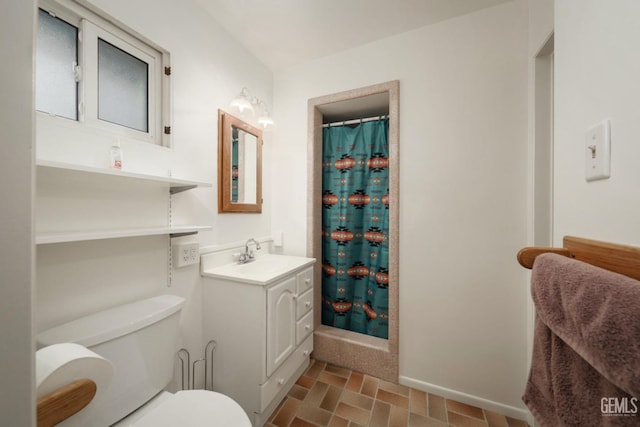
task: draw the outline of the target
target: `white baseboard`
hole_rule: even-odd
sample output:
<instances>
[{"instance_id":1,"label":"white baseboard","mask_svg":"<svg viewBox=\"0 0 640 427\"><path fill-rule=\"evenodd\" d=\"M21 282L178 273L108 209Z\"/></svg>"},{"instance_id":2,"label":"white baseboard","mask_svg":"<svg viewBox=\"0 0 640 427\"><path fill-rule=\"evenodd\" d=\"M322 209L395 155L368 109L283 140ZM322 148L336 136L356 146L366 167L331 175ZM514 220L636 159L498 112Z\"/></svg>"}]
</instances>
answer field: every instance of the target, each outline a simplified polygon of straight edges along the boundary
<instances>
[{"instance_id":1,"label":"white baseboard","mask_svg":"<svg viewBox=\"0 0 640 427\"><path fill-rule=\"evenodd\" d=\"M526 420L530 425L534 425L533 417L529 410L503 404L465 393L428 383L401 375L399 378L399 383L406 386L420 390L477 407L488 410L517 419Z\"/></svg>"}]
</instances>

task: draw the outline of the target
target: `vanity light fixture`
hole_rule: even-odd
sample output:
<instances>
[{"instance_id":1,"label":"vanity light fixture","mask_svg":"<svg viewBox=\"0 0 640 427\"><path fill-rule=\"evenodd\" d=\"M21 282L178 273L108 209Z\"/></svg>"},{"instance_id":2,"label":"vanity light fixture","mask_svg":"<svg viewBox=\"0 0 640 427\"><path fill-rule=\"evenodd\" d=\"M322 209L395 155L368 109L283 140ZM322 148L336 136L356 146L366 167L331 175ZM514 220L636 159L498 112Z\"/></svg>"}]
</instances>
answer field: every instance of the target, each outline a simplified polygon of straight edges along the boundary
<instances>
[{"instance_id":1,"label":"vanity light fixture","mask_svg":"<svg viewBox=\"0 0 640 427\"><path fill-rule=\"evenodd\" d=\"M269 113L267 105L263 100L251 95L246 87L243 87L239 95L230 102L230 107L242 114L246 111L252 112L252 114L259 114L257 121L264 131L272 129L275 124ZM256 113L256 108L260 112Z\"/></svg>"},{"instance_id":2,"label":"vanity light fixture","mask_svg":"<svg viewBox=\"0 0 640 427\"><path fill-rule=\"evenodd\" d=\"M235 98L231 101L230 106L235 109L242 113L246 110L253 112L253 107L247 87L243 87L241 93Z\"/></svg>"},{"instance_id":3,"label":"vanity light fixture","mask_svg":"<svg viewBox=\"0 0 640 427\"><path fill-rule=\"evenodd\" d=\"M258 118L258 122L261 127L266 131L272 129L275 125L274 121L270 115L266 103L260 99L259 104L260 108L261 106L262 114Z\"/></svg>"}]
</instances>

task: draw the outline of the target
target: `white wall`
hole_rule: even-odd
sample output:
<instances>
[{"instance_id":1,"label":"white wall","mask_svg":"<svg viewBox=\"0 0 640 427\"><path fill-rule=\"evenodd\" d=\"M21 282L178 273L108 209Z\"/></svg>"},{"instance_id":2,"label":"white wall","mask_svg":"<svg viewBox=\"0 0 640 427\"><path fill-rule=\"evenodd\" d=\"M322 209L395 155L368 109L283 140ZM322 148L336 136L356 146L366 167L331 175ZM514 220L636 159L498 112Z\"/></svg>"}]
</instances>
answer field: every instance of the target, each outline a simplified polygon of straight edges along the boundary
<instances>
[{"instance_id":1,"label":"white wall","mask_svg":"<svg viewBox=\"0 0 640 427\"><path fill-rule=\"evenodd\" d=\"M540 49L548 37L553 32L554 24L554 0L529 0L528 2L529 46L529 52L530 56L535 55Z\"/></svg>"},{"instance_id":2,"label":"white wall","mask_svg":"<svg viewBox=\"0 0 640 427\"><path fill-rule=\"evenodd\" d=\"M640 49L640 28L637 24L637 18L640 14L640 3L634 0L599 1L595 0L562 0L555 3L555 51L556 55L555 68L556 87L555 96L555 217L554 244L560 245L564 234L634 245L640 245L640 199L638 195L640 147L637 136L640 131L640 58L637 53ZM606 118L611 119L611 179L586 183L584 173L585 130Z\"/></svg>"},{"instance_id":3,"label":"white wall","mask_svg":"<svg viewBox=\"0 0 640 427\"><path fill-rule=\"evenodd\" d=\"M174 225L190 224L211 225L214 231L200 233L197 237L179 238L183 240L197 239L203 247L232 243L270 235L270 191L269 178L270 136L266 133L263 151L265 162L264 198L266 202L261 215L217 214L217 182L218 108L227 109L230 102L245 85L257 96L272 105L273 74L227 33L200 7L190 2L144 0L132 2L125 0L94 0L93 4L171 53L173 110L172 134L173 148L167 149L145 144L123 144L124 169L140 172L164 174L169 167L174 177L212 182L213 188L199 188L172 196L172 221ZM192 358L200 358L203 350L201 289L198 265L172 270L172 286L167 288L168 237L146 237L130 239L45 245L38 248L37 314L36 325L39 330L100 309L160 293L170 293L188 298L182 317L182 345L190 349ZM167 218L168 191L151 187L145 188L145 184L108 181L92 178L61 188L48 188L43 181L38 189L39 207L37 214L39 228L55 228L56 224L91 223L94 228L108 228L117 222L139 226L157 226ZM38 146L38 156L45 159L92 165L100 158L108 159L108 146L93 145L59 148L42 144ZM77 203L78 218L54 213L68 211L70 202Z\"/></svg>"},{"instance_id":4,"label":"white wall","mask_svg":"<svg viewBox=\"0 0 640 427\"><path fill-rule=\"evenodd\" d=\"M306 205L307 99L399 78L400 82L400 375L404 382L518 415L525 416L520 398L526 378L527 302L526 274L515 262L515 254L527 241L528 66L527 1L515 1L376 42L275 73L275 114L279 126L275 137L273 178L274 193L273 230L284 230L285 253L306 254Z\"/></svg>"},{"instance_id":5,"label":"white wall","mask_svg":"<svg viewBox=\"0 0 640 427\"><path fill-rule=\"evenodd\" d=\"M0 68L0 128L2 132L0 147L0 156L3 160L0 169L0 198L1 202L0 215L0 329L0 376L3 385L0 389L0 412L3 425L22 426L28 427L35 425L34 360L34 348L32 332L33 246L32 222L33 142L33 68L32 64L35 14L35 1L21 1L3 4L3 12L0 16L0 54L8 60L8 65Z\"/></svg>"}]
</instances>

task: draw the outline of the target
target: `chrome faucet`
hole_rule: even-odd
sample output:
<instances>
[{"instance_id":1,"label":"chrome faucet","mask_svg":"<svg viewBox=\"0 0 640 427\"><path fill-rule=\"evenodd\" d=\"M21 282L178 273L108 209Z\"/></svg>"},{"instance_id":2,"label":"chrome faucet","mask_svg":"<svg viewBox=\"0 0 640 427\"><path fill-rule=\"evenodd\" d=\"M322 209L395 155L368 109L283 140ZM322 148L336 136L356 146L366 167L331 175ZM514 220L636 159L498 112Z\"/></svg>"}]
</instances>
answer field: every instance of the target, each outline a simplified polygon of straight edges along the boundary
<instances>
[{"instance_id":1,"label":"chrome faucet","mask_svg":"<svg viewBox=\"0 0 640 427\"><path fill-rule=\"evenodd\" d=\"M239 263L242 264L248 263L254 261L255 261L255 257L254 252L249 250L249 245L250 243L254 243L256 247L256 251L261 249L260 243L253 238L249 238L245 244L245 252L240 255L239 259Z\"/></svg>"}]
</instances>

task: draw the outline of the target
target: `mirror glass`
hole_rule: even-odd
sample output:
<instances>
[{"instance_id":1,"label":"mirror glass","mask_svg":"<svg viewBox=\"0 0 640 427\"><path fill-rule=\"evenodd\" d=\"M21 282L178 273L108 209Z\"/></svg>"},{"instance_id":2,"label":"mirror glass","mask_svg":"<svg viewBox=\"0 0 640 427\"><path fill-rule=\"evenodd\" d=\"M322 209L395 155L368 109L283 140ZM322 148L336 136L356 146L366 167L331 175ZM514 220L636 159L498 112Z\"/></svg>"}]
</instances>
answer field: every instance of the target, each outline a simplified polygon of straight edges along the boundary
<instances>
[{"instance_id":1,"label":"mirror glass","mask_svg":"<svg viewBox=\"0 0 640 427\"><path fill-rule=\"evenodd\" d=\"M218 211L222 213L229 212L260 213L262 204L261 187L261 160L262 132L258 129L231 115L219 110L219 142L218 181L219 207Z\"/></svg>"},{"instance_id":2,"label":"mirror glass","mask_svg":"<svg viewBox=\"0 0 640 427\"><path fill-rule=\"evenodd\" d=\"M232 125L232 171L231 194L231 203L243 203L256 204L257 162L257 137L254 135Z\"/></svg>"}]
</instances>

